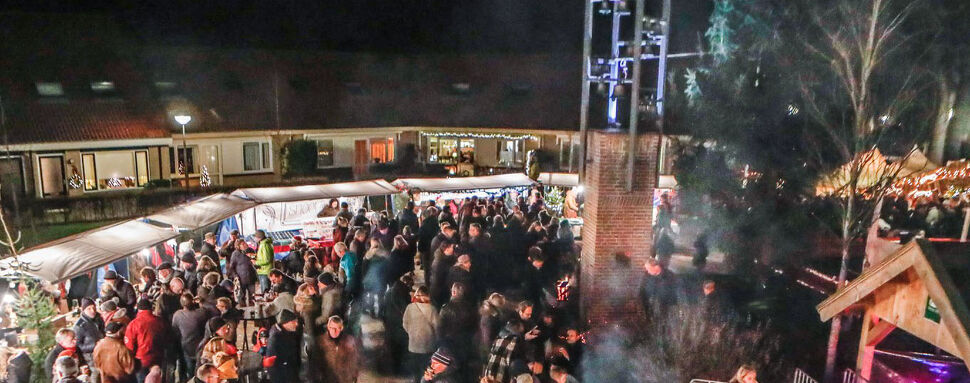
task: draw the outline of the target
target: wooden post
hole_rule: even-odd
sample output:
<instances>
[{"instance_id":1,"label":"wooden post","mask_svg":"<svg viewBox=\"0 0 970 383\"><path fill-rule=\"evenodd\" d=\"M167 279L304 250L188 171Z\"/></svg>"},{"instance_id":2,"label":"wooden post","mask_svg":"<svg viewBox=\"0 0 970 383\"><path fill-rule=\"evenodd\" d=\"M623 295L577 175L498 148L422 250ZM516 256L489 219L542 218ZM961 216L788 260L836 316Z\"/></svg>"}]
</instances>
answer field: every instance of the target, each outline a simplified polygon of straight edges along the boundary
<instances>
[{"instance_id":1,"label":"wooden post","mask_svg":"<svg viewBox=\"0 0 970 383\"><path fill-rule=\"evenodd\" d=\"M856 367L858 375L867 381L871 381L871 375L875 350L877 345L894 330L896 326L884 320L882 320L871 313L871 309L867 308L863 316L862 329Z\"/></svg>"}]
</instances>

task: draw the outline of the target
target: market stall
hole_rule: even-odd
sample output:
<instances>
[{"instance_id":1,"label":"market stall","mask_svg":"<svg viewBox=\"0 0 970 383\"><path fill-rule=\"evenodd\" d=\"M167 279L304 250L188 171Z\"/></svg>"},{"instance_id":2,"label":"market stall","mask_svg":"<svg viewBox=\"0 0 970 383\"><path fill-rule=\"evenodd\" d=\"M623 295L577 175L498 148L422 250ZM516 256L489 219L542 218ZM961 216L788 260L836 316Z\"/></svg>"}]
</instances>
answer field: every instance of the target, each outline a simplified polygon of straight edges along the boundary
<instances>
[{"instance_id":1,"label":"market stall","mask_svg":"<svg viewBox=\"0 0 970 383\"><path fill-rule=\"evenodd\" d=\"M348 203L351 211L355 211L359 208L366 208L366 197L396 194L399 190L384 180L372 180L331 184L237 189L230 196L254 202L258 204L237 213L226 219L235 221L225 226L236 227L245 238L250 239L257 229L264 230L274 241L277 258L285 257L289 251L289 245L295 235L303 236L314 247L332 247L332 230L334 217L323 217L319 214L333 199Z\"/></svg>"},{"instance_id":2,"label":"market stall","mask_svg":"<svg viewBox=\"0 0 970 383\"><path fill-rule=\"evenodd\" d=\"M29 275L54 283L64 281L115 262L176 237L179 233L174 230L147 223L142 220L130 220L66 237L28 250L20 254L17 260L10 258L0 261L0 270L18 269ZM21 268L16 265L18 261L23 264Z\"/></svg>"},{"instance_id":3,"label":"market stall","mask_svg":"<svg viewBox=\"0 0 970 383\"><path fill-rule=\"evenodd\" d=\"M392 185L403 191L407 191L415 201L449 200L459 200L469 197L476 196L483 198L501 195L511 191L521 192L536 183L522 172L498 175L471 177L441 178L404 178L393 181Z\"/></svg>"}]
</instances>

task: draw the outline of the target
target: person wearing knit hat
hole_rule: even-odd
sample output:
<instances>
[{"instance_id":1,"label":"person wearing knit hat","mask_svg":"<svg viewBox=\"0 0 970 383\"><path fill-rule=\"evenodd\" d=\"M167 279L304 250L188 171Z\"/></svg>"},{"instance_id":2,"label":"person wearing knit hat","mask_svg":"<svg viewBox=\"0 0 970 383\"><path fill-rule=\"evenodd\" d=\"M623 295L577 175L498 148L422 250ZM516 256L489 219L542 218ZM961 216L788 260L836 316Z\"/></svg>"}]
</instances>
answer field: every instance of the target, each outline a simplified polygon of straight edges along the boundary
<instances>
[{"instance_id":1,"label":"person wearing knit hat","mask_svg":"<svg viewBox=\"0 0 970 383\"><path fill-rule=\"evenodd\" d=\"M104 337L104 323L102 319L98 314L96 305L94 301L87 297L81 298L80 309L80 314L73 327L75 335L77 351L84 357L84 360L91 360L92 354L98 341ZM95 367L94 372L98 372Z\"/></svg>"},{"instance_id":2,"label":"person wearing knit hat","mask_svg":"<svg viewBox=\"0 0 970 383\"><path fill-rule=\"evenodd\" d=\"M124 327L121 323L117 322L111 322L105 325L105 336L115 338L120 338L124 335L122 331Z\"/></svg>"},{"instance_id":3,"label":"person wearing knit hat","mask_svg":"<svg viewBox=\"0 0 970 383\"><path fill-rule=\"evenodd\" d=\"M292 311L285 309L278 315L277 322L270 330L267 343L266 358L273 360L272 364L267 370L271 383L288 383L298 381L301 361L300 347L301 333L297 331L299 325L298 316Z\"/></svg>"},{"instance_id":4,"label":"person wearing knit hat","mask_svg":"<svg viewBox=\"0 0 970 383\"><path fill-rule=\"evenodd\" d=\"M294 312L287 309L282 309L277 318L277 322L282 325L285 325L293 321L297 321L299 318Z\"/></svg>"},{"instance_id":5,"label":"person wearing knit hat","mask_svg":"<svg viewBox=\"0 0 970 383\"><path fill-rule=\"evenodd\" d=\"M97 366L100 371L100 377L102 382L130 382L135 380L133 375L135 370L135 358L133 353L124 345L124 327L121 323L115 322L111 322L105 326L106 337L98 342L94 350L90 364Z\"/></svg>"},{"instance_id":6,"label":"person wearing knit hat","mask_svg":"<svg viewBox=\"0 0 970 383\"><path fill-rule=\"evenodd\" d=\"M318 293L320 297L320 307L321 309L319 318L323 319L337 314L342 310L343 304L343 288L337 281L333 273L325 272L318 276L317 281Z\"/></svg>"},{"instance_id":7,"label":"person wearing knit hat","mask_svg":"<svg viewBox=\"0 0 970 383\"><path fill-rule=\"evenodd\" d=\"M421 382L448 382L458 378L458 372L457 368L453 366L454 358L453 354L447 348L441 347L432 355L431 361L429 367L425 370Z\"/></svg>"}]
</instances>

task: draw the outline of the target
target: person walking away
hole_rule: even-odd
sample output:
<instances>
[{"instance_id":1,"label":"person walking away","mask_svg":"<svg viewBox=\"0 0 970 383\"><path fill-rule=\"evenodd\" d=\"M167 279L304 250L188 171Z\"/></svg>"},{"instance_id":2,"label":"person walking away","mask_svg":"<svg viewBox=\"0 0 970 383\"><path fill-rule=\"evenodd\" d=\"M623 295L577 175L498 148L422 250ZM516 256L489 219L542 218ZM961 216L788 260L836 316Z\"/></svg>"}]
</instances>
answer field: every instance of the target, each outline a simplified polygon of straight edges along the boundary
<instances>
[{"instance_id":1,"label":"person walking away","mask_svg":"<svg viewBox=\"0 0 970 383\"><path fill-rule=\"evenodd\" d=\"M152 367L157 366L164 370L167 328L165 323L153 313L152 302L143 298L137 302L136 307L138 311L135 317L127 327L125 337L125 343L127 348L135 353L135 356L139 363L139 368L135 375L138 383L144 383L145 379Z\"/></svg>"},{"instance_id":2,"label":"person walking away","mask_svg":"<svg viewBox=\"0 0 970 383\"><path fill-rule=\"evenodd\" d=\"M115 322L111 322L106 325L105 332L105 337L96 344L93 354L93 361L100 373L100 378L102 383L135 383L135 378L134 374L136 367L134 354L125 345L123 339L124 335L123 331L124 327L121 323Z\"/></svg>"},{"instance_id":3,"label":"person walking away","mask_svg":"<svg viewBox=\"0 0 970 383\"><path fill-rule=\"evenodd\" d=\"M438 310L430 304L430 298L427 286L419 286L416 291L412 302L406 308L402 320L402 326L407 334L408 366L408 371L416 377L420 377L423 369L429 362L437 340L436 333L438 322Z\"/></svg>"},{"instance_id":4,"label":"person walking away","mask_svg":"<svg viewBox=\"0 0 970 383\"><path fill-rule=\"evenodd\" d=\"M384 323L388 353L394 362L392 366L396 374L403 372L405 368L406 357L408 353L408 336L403 326L403 318L407 307L412 301L411 291L414 277L410 274L401 275L391 286L384 295L383 302L382 318Z\"/></svg>"},{"instance_id":5,"label":"person walking away","mask_svg":"<svg viewBox=\"0 0 970 383\"><path fill-rule=\"evenodd\" d=\"M365 295L363 311L369 313L374 317L380 316L381 300L387 288L386 278L387 264L387 252L383 247L379 238L375 237L370 240L371 246L364 257L364 277L362 283Z\"/></svg>"},{"instance_id":6,"label":"person walking away","mask_svg":"<svg viewBox=\"0 0 970 383\"><path fill-rule=\"evenodd\" d=\"M192 372L196 370L197 360L197 351L204 336L205 326L208 319L208 313L195 302L192 294L184 293L180 298L180 304L182 308L173 315L172 324L172 328L175 335L180 341L182 350L182 359L180 362L183 368L180 369L183 381L189 378Z\"/></svg>"},{"instance_id":7,"label":"person walking away","mask_svg":"<svg viewBox=\"0 0 970 383\"><path fill-rule=\"evenodd\" d=\"M357 379L359 368L357 339L344 331L344 320L338 316L333 316L328 319L326 333L317 336L317 344L324 357L324 370L321 375L324 382L341 383L354 383Z\"/></svg>"},{"instance_id":8,"label":"person walking away","mask_svg":"<svg viewBox=\"0 0 970 383\"><path fill-rule=\"evenodd\" d=\"M299 381L300 361L300 343L301 333L297 331L299 327L299 318L294 312L284 309L279 313L277 323L271 328L267 347L267 357L275 358L268 370L271 383L289 383Z\"/></svg>"},{"instance_id":9,"label":"person walking away","mask_svg":"<svg viewBox=\"0 0 970 383\"><path fill-rule=\"evenodd\" d=\"M264 230L257 230L254 235L254 239L257 241L257 252L255 262L260 288L260 293L265 293L269 290L271 286L269 274L272 269L275 258L275 253L273 247L273 242L271 238L267 238Z\"/></svg>"},{"instance_id":10,"label":"person walking away","mask_svg":"<svg viewBox=\"0 0 970 383\"><path fill-rule=\"evenodd\" d=\"M242 239L237 239L235 246L235 250L231 255L229 263L226 268L226 272L228 280L233 280L238 279L237 303L241 306L248 306L253 303L257 273L252 261L246 253L249 245Z\"/></svg>"}]
</instances>

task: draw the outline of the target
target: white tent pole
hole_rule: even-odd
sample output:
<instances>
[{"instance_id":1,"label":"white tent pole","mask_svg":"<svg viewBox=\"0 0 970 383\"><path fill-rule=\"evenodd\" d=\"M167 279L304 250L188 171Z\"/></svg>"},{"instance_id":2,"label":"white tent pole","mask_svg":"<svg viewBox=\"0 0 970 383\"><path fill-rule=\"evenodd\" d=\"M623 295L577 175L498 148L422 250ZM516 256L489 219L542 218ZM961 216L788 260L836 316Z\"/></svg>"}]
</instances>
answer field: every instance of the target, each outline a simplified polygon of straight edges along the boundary
<instances>
[{"instance_id":1,"label":"white tent pole","mask_svg":"<svg viewBox=\"0 0 970 383\"><path fill-rule=\"evenodd\" d=\"M960 242L966 242L968 235L968 230L970 230L970 208L964 208L965 214L961 235Z\"/></svg>"}]
</instances>

